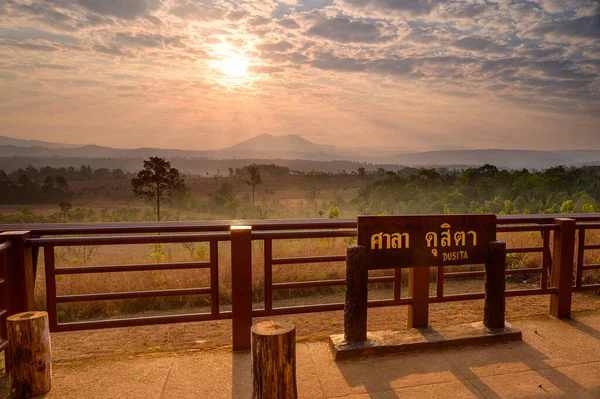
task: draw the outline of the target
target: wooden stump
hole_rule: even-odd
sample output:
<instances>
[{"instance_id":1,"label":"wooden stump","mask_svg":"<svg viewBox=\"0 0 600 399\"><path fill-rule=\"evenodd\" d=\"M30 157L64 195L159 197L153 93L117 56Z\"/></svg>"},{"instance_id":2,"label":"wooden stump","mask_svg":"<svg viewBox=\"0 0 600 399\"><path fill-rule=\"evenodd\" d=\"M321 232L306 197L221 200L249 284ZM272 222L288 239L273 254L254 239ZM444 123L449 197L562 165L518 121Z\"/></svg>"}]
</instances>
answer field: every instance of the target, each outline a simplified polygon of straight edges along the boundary
<instances>
[{"instance_id":1,"label":"wooden stump","mask_svg":"<svg viewBox=\"0 0 600 399\"><path fill-rule=\"evenodd\" d=\"M8 353L10 358L9 385L13 397L20 398L31 398L47 392L51 389L51 359L48 314L44 312L25 312L13 315L7 318L7 326L9 345Z\"/></svg>"},{"instance_id":2,"label":"wooden stump","mask_svg":"<svg viewBox=\"0 0 600 399\"><path fill-rule=\"evenodd\" d=\"M251 328L252 336L252 369L253 399L297 399L296 370L295 329L294 324L272 321L258 323Z\"/></svg>"}]
</instances>

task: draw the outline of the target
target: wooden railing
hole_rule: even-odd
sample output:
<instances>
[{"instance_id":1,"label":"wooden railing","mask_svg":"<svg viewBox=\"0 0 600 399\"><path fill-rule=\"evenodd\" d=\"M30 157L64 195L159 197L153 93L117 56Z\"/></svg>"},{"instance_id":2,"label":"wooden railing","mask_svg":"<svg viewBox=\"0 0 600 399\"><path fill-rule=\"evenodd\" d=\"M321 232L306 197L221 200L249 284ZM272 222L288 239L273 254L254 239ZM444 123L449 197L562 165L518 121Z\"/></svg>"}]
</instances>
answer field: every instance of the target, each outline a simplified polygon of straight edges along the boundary
<instances>
[{"instance_id":1,"label":"wooden railing","mask_svg":"<svg viewBox=\"0 0 600 399\"><path fill-rule=\"evenodd\" d=\"M5 225L0 228L7 243L0 245L0 274L9 248L13 250L6 273L15 275L15 284L9 289L16 302L9 312L33 310L33 290L38 250L43 249L45 265L46 300L52 332L209 320L232 319L233 341L234 349L248 348L252 318L257 317L340 310L344 308L344 303L326 303L287 307L273 307L273 292L279 290L340 286L346 284L344 279L305 281L273 282L273 266L345 261L345 254L301 257L273 257L274 241L356 236L356 219L321 219L317 220L284 220L140 223L29 225L23 226ZM508 248L507 253L542 253L540 267L507 270L506 275L540 274L540 288L507 290L505 296L551 295L551 314L561 318L569 315L572 291L600 290L600 284L586 285L582 284L584 271L600 269L600 264L584 265L584 251L600 250L600 244L586 244L586 232L600 229L600 214L572 214L568 215L524 215L498 216L497 233L540 232L543 244L538 247ZM55 248L63 246L148 244L202 242L209 243L209 261L192 262L64 267L56 267ZM56 276L79 274L124 273L139 271L174 270L180 269L206 269L210 272L209 286L180 289L95 293L72 295L56 295ZM209 295L211 300L210 312L146 317L118 318L59 323L56 306L61 303L172 296ZM484 277L484 271L448 271L440 266L437 270L437 287L435 295L429 297L428 303L459 301L484 298L484 292L446 295L443 283L448 279ZM232 311L222 310L219 301L219 242L230 242L232 263L231 274ZM252 309L252 241L261 241L264 246L264 303L261 309ZM393 284L393 298L369 301L369 307L412 305L411 297L402 297L401 269L394 269L392 275L371 277L368 282Z\"/></svg>"},{"instance_id":2,"label":"wooden railing","mask_svg":"<svg viewBox=\"0 0 600 399\"><path fill-rule=\"evenodd\" d=\"M9 241L0 243L0 352L4 352L8 346L6 317L8 317L10 310L8 286L7 263L7 253L13 244Z\"/></svg>"}]
</instances>

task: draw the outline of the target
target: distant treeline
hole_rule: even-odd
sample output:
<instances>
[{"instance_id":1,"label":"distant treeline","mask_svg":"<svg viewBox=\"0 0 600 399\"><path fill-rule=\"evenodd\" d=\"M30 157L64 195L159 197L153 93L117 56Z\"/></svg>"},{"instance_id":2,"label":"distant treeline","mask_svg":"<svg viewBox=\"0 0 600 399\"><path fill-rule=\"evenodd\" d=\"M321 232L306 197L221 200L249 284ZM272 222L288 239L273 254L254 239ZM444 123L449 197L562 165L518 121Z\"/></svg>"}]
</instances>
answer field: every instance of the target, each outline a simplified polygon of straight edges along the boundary
<instances>
[{"instance_id":1,"label":"distant treeline","mask_svg":"<svg viewBox=\"0 0 600 399\"><path fill-rule=\"evenodd\" d=\"M115 180L127 178L131 178L134 174L125 172L121 169L115 169L101 168L93 169L88 165L82 165L78 168L71 167L62 167L56 168L49 166L43 166L38 169L30 165L25 168L20 168L8 174L0 169L0 178L7 178L13 181L18 181L22 176L26 176L33 181L39 182L44 181L47 177L56 178L61 177L68 181L110 180Z\"/></svg>"},{"instance_id":2,"label":"distant treeline","mask_svg":"<svg viewBox=\"0 0 600 399\"><path fill-rule=\"evenodd\" d=\"M386 176L360 189L358 195L353 201L357 207L358 214L475 213L511 214L548 213L597 212L600 198L600 166L593 166L577 168L554 167L541 172L500 170L491 164L476 168L470 168L461 172L443 171L432 169L423 169L409 175L388 172Z\"/></svg>"},{"instance_id":3,"label":"distant treeline","mask_svg":"<svg viewBox=\"0 0 600 399\"><path fill-rule=\"evenodd\" d=\"M0 171L0 203L5 204L11 204L56 203L72 198L72 193L66 180L61 175L54 178L50 176L46 176L41 184L33 180L27 175L23 174L16 181L12 181L3 171Z\"/></svg>"},{"instance_id":4,"label":"distant treeline","mask_svg":"<svg viewBox=\"0 0 600 399\"><path fill-rule=\"evenodd\" d=\"M243 178L247 177L249 174L248 170L249 166L257 166L262 176L285 176L290 174L290 169L287 167L281 166L274 164L254 164L252 165L248 165L241 168L230 168L228 169L230 177L234 177Z\"/></svg>"},{"instance_id":5,"label":"distant treeline","mask_svg":"<svg viewBox=\"0 0 600 399\"><path fill-rule=\"evenodd\" d=\"M245 158L221 159L167 157L174 167L184 173L204 176L208 175L212 176L216 175L227 176L229 168L240 169L250 164L259 164L274 163L279 166L287 167L292 171L297 171L301 173L322 172L334 173L344 171L356 171L358 167L363 167L368 171L373 171L380 167L387 169L401 169L402 166L387 164L375 164L353 161L318 161L304 160ZM127 173L137 173L141 167L144 158L96 158L74 157L0 157L0 169L11 172L29 165L40 169L47 166L57 169L67 169L73 165L88 165L95 169L113 169L118 168Z\"/></svg>"}]
</instances>

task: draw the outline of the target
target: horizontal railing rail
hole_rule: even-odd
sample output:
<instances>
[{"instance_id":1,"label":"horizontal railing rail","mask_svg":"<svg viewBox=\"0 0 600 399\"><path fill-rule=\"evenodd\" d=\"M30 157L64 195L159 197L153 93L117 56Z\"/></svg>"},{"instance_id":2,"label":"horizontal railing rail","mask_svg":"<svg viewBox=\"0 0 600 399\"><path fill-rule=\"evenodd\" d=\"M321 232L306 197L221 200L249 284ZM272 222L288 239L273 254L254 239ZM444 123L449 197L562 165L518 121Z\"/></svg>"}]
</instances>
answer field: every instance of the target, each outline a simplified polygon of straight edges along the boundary
<instances>
[{"instance_id":1,"label":"horizontal railing rail","mask_svg":"<svg viewBox=\"0 0 600 399\"><path fill-rule=\"evenodd\" d=\"M286 241L333 239L347 239L350 244L357 235L357 219L309 219L304 220L238 220L234 221L58 224L0 225L0 229L9 232L30 231L23 241L24 250L36 251L43 248L46 283L46 299L51 331L65 331L195 321L234 319L248 316L240 315L240 310L225 311L220 308L219 291L225 283L219 280L219 243L228 243L226 249L232 255L243 252L242 261L232 261L231 285L232 301L236 301L236 286L247 286L247 281L240 285L239 278L246 279L252 275L239 270L246 268L252 269L252 249L262 252L263 274L261 285L263 289L262 308L258 305L249 309L250 317L260 317L343 310L344 303L321 303L292 306L274 306L274 291L312 289L345 286L345 279L335 276L287 282L275 277L280 269L295 265L342 264L346 261L346 253L303 256L274 256L273 246L285 245ZM506 276L539 275L539 287L506 290L505 297L535 295L557 295L565 289L551 279L552 271L562 260L553 258L556 245L568 245L555 241L562 230L561 220L566 218L574 220L577 237L571 244L575 249L572 290L577 291L600 290L600 284L584 282L585 271L600 270L600 264L584 262L587 251L600 250L600 243L586 241L586 232L600 230L600 214L563 214L559 215L498 215L496 230L498 234L534 233L540 237L541 245L535 243L507 248L506 253L520 256L539 253L540 264L506 269ZM57 267L55 253L56 247L98 246L182 243L209 242L209 261L113 265L106 265ZM210 312L146 317L116 318L58 323L57 305L78 302L187 296L190 295L210 295ZM102 278L101 273L120 273L182 270L185 269L206 269L209 273L210 286L171 289L113 292L56 294L57 276L92 274ZM429 303L484 299L485 293L446 293L444 282L449 279L480 279L486 277L483 270L461 270L438 267L435 292L429 295ZM383 284L386 289L391 288L392 298L369 301L368 307L411 305L412 298L402 296L403 269L397 268L380 275L368 277L368 284ZM238 247L232 238L231 226L249 226L248 246ZM0 275L2 266L11 242L0 243ZM253 293L237 296L251 302Z\"/></svg>"},{"instance_id":2,"label":"horizontal railing rail","mask_svg":"<svg viewBox=\"0 0 600 399\"><path fill-rule=\"evenodd\" d=\"M252 226L253 231L311 230L316 229L355 229L357 225L357 218L347 218L345 219L317 219L257 220L228 220L191 222L187 221L175 222L124 222L102 223L65 223L47 224L43 223L31 224L0 224L0 231L29 231L32 236L67 235L73 234L80 235L125 234L148 233L184 233L229 231L231 225L245 225ZM574 219L579 223L594 222L600 222L600 214L543 214L539 215L497 215L497 226L536 224L553 224L555 219L567 217Z\"/></svg>"}]
</instances>

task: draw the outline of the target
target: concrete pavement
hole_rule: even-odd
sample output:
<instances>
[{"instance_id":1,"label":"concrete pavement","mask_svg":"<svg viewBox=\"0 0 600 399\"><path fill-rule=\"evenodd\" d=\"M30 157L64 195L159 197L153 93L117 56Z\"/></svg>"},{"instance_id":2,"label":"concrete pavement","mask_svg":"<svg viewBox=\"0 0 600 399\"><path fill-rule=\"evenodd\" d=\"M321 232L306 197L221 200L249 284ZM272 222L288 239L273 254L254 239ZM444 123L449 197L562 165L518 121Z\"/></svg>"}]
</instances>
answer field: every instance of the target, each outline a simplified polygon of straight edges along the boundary
<instances>
[{"instance_id":1,"label":"concrete pavement","mask_svg":"<svg viewBox=\"0 0 600 399\"><path fill-rule=\"evenodd\" d=\"M334 362L326 342L297 343L297 373L299 397L307 399L348 398L358 399L433 398L600 398L600 311L576 313L572 320L562 321L547 317L541 317L511 320L513 324L523 330L523 341L357 359ZM167 353L155 353L123 357L105 357L56 361L53 367L53 389L45 398L212 398L228 398L243 399L251 397L250 352L234 353L226 349ZM6 377L1 381L6 395Z\"/></svg>"}]
</instances>

